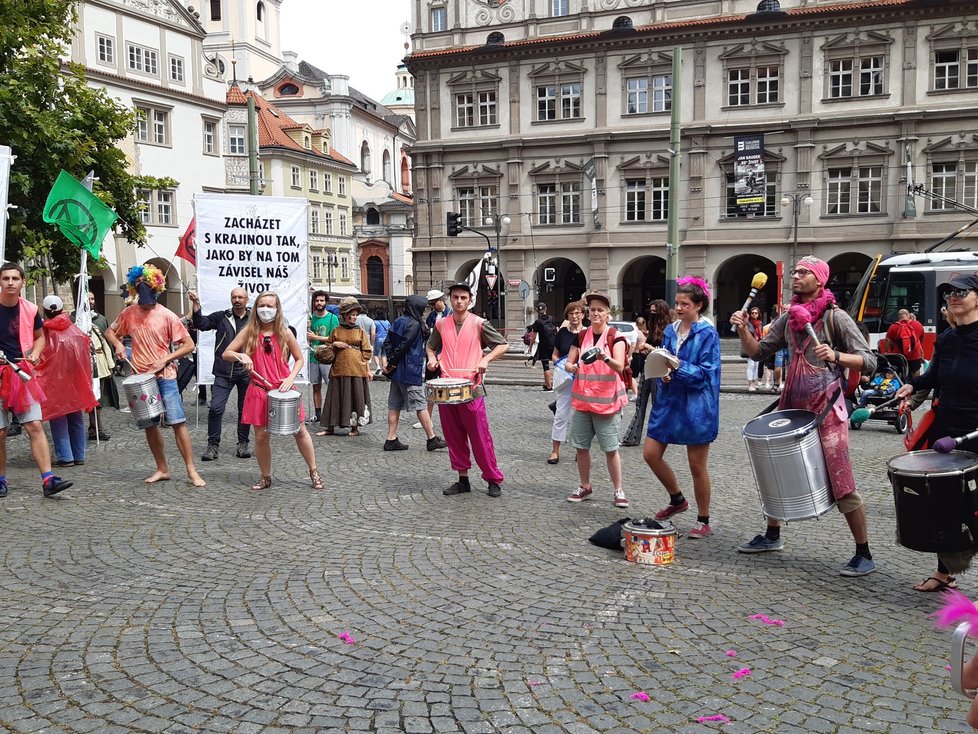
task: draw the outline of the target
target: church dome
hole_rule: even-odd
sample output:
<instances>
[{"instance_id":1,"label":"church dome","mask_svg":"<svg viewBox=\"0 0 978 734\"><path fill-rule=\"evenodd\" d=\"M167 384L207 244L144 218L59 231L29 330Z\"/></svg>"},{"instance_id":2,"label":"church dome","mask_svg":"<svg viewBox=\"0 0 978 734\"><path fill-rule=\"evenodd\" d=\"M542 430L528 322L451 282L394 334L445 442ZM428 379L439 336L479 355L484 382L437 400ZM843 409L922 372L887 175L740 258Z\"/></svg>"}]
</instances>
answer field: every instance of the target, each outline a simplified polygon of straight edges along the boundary
<instances>
[{"instance_id":1,"label":"church dome","mask_svg":"<svg viewBox=\"0 0 978 734\"><path fill-rule=\"evenodd\" d=\"M414 88L405 87L390 92L381 99L381 104L388 107L393 106L402 106L406 105L413 106L415 102Z\"/></svg>"}]
</instances>

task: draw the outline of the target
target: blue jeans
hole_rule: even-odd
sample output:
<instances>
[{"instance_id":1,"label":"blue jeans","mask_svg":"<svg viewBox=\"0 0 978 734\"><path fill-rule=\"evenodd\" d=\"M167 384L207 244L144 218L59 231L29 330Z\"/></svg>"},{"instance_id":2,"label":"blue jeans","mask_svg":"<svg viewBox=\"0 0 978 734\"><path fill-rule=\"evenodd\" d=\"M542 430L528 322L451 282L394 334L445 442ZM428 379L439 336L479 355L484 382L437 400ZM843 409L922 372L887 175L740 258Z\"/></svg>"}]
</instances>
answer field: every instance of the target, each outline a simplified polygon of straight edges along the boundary
<instances>
[{"instance_id":1,"label":"blue jeans","mask_svg":"<svg viewBox=\"0 0 978 734\"><path fill-rule=\"evenodd\" d=\"M87 436L84 412L77 411L49 421L57 460L64 463L71 462L84 462L86 457Z\"/></svg>"}]
</instances>

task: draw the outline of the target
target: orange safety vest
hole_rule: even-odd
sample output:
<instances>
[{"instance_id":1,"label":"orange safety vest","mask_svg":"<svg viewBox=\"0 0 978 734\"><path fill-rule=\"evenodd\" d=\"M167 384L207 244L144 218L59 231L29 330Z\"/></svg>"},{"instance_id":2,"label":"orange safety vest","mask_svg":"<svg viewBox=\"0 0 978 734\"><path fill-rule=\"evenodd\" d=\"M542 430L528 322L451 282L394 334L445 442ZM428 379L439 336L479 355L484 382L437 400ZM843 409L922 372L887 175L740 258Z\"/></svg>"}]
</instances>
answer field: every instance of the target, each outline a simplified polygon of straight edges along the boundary
<instances>
[{"instance_id":1,"label":"orange safety vest","mask_svg":"<svg viewBox=\"0 0 978 734\"><path fill-rule=\"evenodd\" d=\"M483 319L469 312L462 323L461 329L457 330L454 315L436 320L436 327L442 340L442 348L439 357L442 374L447 377L467 379L476 384L478 375L477 365L483 356L483 348L481 344L481 335Z\"/></svg>"},{"instance_id":2,"label":"orange safety vest","mask_svg":"<svg viewBox=\"0 0 978 734\"><path fill-rule=\"evenodd\" d=\"M598 360L589 365L584 363L578 359L578 371L572 387L571 404L575 410L603 415L611 415L622 409L628 402L625 386L620 374L602 361ZM606 327L596 342L591 328L589 327L580 343L580 353L592 345L604 350L609 327Z\"/></svg>"}]
</instances>

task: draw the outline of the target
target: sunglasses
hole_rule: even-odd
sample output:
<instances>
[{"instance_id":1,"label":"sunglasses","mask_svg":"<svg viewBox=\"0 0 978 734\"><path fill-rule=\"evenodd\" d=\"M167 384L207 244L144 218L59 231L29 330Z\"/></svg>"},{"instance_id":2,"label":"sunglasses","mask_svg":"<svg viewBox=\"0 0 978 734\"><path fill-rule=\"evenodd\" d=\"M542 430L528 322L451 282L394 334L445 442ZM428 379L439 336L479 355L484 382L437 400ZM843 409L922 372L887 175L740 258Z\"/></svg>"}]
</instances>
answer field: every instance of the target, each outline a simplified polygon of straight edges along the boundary
<instances>
[{"instance_id":1,"label":"sunglasses","mask_svg":"<svg viewBox=\"0 0 978 734\"><path fill-rule=\"evenodd\" d=\"M798 268L791 271L790 274L793 277L798 276L796 277L802 278L806 277L812 273L812 271L807 269L802 268Z\"/></svg>"},{"instance_id":2,"label":"sunglasses","mask_svg":"<svg viewBox=\"0 0 978 734\"><path fill-rule=\"evenodd\" d=\"M944 294L944 300L948 301L952 298L965 299L973 289L955 289L949 291Z\"/></svg>"},{"instance_id":3,"label":"sunglasses","mask_svg":"<svg viewBox=\"0 0 978 734\"><path fill-rule=\"evenodd\" d=\"M262 342L262 346L266 354L270 354L272 351L272 341L271 336L264 336Z\"/></svg>"}]
</instances>

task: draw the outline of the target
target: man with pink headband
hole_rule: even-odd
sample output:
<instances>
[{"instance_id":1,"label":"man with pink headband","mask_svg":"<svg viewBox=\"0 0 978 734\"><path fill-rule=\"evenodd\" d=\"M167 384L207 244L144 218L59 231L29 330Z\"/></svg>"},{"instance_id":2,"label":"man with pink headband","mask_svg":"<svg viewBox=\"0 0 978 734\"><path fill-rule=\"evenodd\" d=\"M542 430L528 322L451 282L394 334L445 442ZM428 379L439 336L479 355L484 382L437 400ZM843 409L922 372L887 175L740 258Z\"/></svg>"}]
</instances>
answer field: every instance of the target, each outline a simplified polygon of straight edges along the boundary
<instances>
[{"instance_id":1,"label":"man with pink headband","mask_svg":"<svg viewBox=\"0 0 978 734\"><path fill-rule=\"evenodd\" d=\"M848 448L848 414L844 400L843 370L848 369L870 375L876 368L876 358L853 320L835 304L835 297L825 286L829 278L829 265L822 260L809 256L802 258L791 272L792 296L789 311L773 322L767 335L758 342L746 327L747 315L743 312L733 313L731 323L736 327L744 351L750 358L762 361L786 346L790 349L790 360L779 405L779 410L800 409L819 413L833 400L833 406L818 429L832 490L856 543L856 554L839 572L845 576L864 576L877 570L869 549L865 507L855 485ZM769 517L767 531L737 548L742 553L756 553L781 550L780 522ZM811 324L819 341L818 347L806 331L806 324Z\"/></svg>"}]
</instances>

